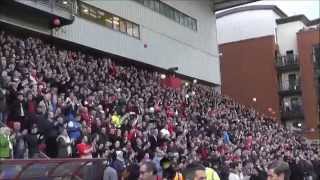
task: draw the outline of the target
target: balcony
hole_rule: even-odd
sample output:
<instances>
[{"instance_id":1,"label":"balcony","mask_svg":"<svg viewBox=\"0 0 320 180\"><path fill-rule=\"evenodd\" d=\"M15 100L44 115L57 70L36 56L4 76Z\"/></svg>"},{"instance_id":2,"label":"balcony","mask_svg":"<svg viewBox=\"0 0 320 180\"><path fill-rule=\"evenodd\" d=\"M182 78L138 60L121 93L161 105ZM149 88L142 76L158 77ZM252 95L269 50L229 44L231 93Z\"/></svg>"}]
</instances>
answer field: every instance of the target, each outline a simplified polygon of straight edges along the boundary
<instances>
[{"instance_id":1,"label":"balcony","mask_svg":"<svg viewBox=\"0 0 320 180\"><path fill-rule=\"evenodd\" d=\"M288 106L283 106L281 114L282 120L287 121L287 120L298 119L303 119L304 117L303 111L302 104L298 104L294 105Z\"/></svg>"},{"instance_id":2,"label":"balcony","mask_svg":"<svg viewBox=\"0 0 320 180\"><path fill-rule=\"evenodd\" d=\"M299 94L301 93L300 82L299 80L292 81L286 80L288 81L281 81L279 87L279 94L283 96L294 95Z\"/></svg>"},{"instance_id":3,"label":"balcony","mask_svg":"<svg viewBox=\"0 0 320 180\"><path fill-rule=\"evenodd\" d=\"M9 22L13 23L12 20L16 20L15 24L20 24L24 23L29 24L36 24L47 25L48 28L52 22L54 17L59 18L61 23L60 24L61 26L71 24L74 19L74 14L75 0L0 0L0 16L2 16L4 22Z\"/></svg>"},{"instance_id":4,"label":"balcony","mask_svg":"<svg viewBox=\"0 0 320 180\"><path fill-rule=\"evenodd\" d=\"M294 71L299 70L299 66L298 55L287 55L283 56L278 56L276 60L276 65L277 69L281 72Z\"/></svg>"},{"instance_id":5,"label":"balcony","mask_svg":"<svg viewBox=\"0 0 320 180\"><path fill-rule=\"evenodd\" d=\"M16 2L36 9L62 18L72 20L72 17L71 17L73 10L73 1L69 0L13 0Z\"/></svg>"}]
</instances>

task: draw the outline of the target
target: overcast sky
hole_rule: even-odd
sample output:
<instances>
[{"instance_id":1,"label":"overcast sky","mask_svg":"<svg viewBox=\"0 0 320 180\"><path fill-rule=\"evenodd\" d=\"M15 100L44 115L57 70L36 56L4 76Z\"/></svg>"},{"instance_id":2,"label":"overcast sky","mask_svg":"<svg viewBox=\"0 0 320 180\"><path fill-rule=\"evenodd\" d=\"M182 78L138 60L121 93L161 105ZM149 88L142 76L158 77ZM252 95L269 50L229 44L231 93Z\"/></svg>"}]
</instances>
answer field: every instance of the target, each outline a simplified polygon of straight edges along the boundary
<instances>
[{"instance_id":1,"label":"overcast sky","mask_svg":"<svg viewBox=\"0 0 320 180\"><path fill-rule=\"evenodd\" d=\"M282 10L289 16L300 14L304 14L305 15L311 20L315 19L320 17L320 0L262 0L264 1L260 1L248 4L261 4L276 5Z\"/></svg>"}]
</instances>

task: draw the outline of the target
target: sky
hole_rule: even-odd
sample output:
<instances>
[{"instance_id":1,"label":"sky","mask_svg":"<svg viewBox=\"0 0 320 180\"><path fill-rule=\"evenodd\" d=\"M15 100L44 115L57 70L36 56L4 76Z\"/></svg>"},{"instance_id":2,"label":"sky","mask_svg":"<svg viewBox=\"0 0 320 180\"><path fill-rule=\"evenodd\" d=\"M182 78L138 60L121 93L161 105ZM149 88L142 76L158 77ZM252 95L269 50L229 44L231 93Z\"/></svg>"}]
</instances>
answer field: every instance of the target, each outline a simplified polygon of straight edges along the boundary
<instances>
[{"instance_id":1,"label":"sky","mask_svg":"<svg viewBox=\"0 0 320 180\"><path fill-rule=\"evenodd\" d=\"M248 5L257 4L272 5L276 5L282 10L289 16L300 14L304 14L305 15L311 20L315 19L320 17L320 0L262 0L264 1L253 2L255 3L251 3Z\"/></svg>"}]
</instances>

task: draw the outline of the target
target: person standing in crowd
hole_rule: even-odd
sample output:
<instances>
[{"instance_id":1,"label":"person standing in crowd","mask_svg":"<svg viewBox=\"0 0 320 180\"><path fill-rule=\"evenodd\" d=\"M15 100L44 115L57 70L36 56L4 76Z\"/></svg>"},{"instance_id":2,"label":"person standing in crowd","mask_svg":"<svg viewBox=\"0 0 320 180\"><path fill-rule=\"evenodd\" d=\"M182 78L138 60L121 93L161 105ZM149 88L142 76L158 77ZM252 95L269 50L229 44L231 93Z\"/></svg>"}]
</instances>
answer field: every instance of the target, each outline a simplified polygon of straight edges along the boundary
<instances>
[{"instance_id":1,"label":"person standing in crowd","mask_svg":"<svg viewBox=\"0 0 320 180\"><path fill-rule=\"evenodd\" d=\"M58 149L58 158L70 158L72 155L72 142L68 134L66 129L62 129L62 130L61 134L57 137Z\"/></svg>"},{"instance_id":2,"label":"person standing in crowd","mask_svg":"<svg viewBox=\"0 0 320 180\"><path fill-rule=\"evenodd\" d=\"M25 136L25 139L27 144L28 152L29 153L28 156L29 158L33 158L36 157L37 154L39 154L39 145L41 144L41 140L43 140L43 136L41 136L38 132L38 128L36 124L33 124L30 130L30 133Z\"/></svg>"},{"instance_id":3,"label":"person standing in crowd","mask_svg":"<svg viewBox=\"0 0 320 180\"><path fill-rule=\"evenodd\" d=\"M0 160L3 159L9 159L11 157L12 145L10 141L10 129L7 127L1 127L0 130Z\"/></svg>"},{"instance_id":4,"label":"person standing in crowd","mask_svg":"<svg viewBox=\"0 0 320 180\"><path fill-rule=\"evenodd\" d=\"M87 159L92 158L92 153L93 149L91 145L90 145L88 141L88 137L86 136L85 135L82 139L82 142L76 146L78 153L80 158Z\"/></svg>"},{"instance_id":5,"label":"person standing in crowd","mask_svg":"<svg viewBox=\"0 0 320 180\"><path fill-rule=\"evenodd\" d=\"M15 122L19 122L21 125L22 130L26 129L28 126L27 121L26 123L26 118L27 106L24 99L24 94L21 92L20 91L17 95L17 99L15 100L10 108L11 110L11 118L9 118Z\"/></svg>"},{"instance_id":6,"label":"person standing in crowd","mask_svg":"<svg viewBox=\"0 0 320 180\"><path fill-rule=\"evenodd\" d=\"M25 38L2 31L0 35L1 79L3 95L0 91L0 121L7 121L9 127L13 128L14 121L22 124L18 132L15 127L10 140L14 143L13 152L24 152L25 147L29 147L29 158L31 150L35 150L35 137L32 128L34 123L38 128L38 134L43 135L45 144L41 147L52 159L58 156L58 149L62 150L59 155L68 154L68 146L64 146L68 139L59 139L61 144L65 148L58 148L57 135L67 128L68 136L75 142L69 145L73 151L72 157L90 158L93 154L96 158L106 153L109 159L117 159L120 168L119 179L123 168L137 166L141 162L153 160L158 168L158 175L171 180L175 176L179 179L179 172L184 170L188 165L198 161L205 162L210 161L211 165L205 165L205 167L214 167L222 180L229 180L229 165L238 162L242 169L231 169L231 174L243 174L247 179L258 180L266 180L266 162L278 159L282 159L289 163L293 171L291 180L300 180L318 172L319 166L319 145L309 145L304 137L287 129L269 117L260 114L253 109L240 104L233 99L213 91L211 87L198 83L192 83L176 88L166 86L159 72L130 64L122 64L107 57L96 57L91 54L78 51L67 50L33 37ZM3 149L6 155L8 144L3 135L2 140ZM161 161L167 159L170 163L162 166ZM131 173L130 180L136 179L137 174ZM197 174L190 175L191 179L202 172L201 167ZM29 129L29 133L22 136L24 129ZM129 170L139 172L136 167ZM208 170L208 179L212 178ZM24 142L24 137L31 137ZM26 96L28 101L24 102Z\"/></svg>"},{"instance_id":7,"label":"person standing in crowd","mask_svg":"<svg viewBox=\"0 0 320 180\"><path fill-rule=\"evenodd\" d=\"M206 180L220 180L220 178L216 171L212 168L206 167L205 171L206 173Z\"/></svg>"},{"instance_id":8,"label":"person standing in crowd","mask_svg":"<svg viewBox=\"0 0 320 180\"><path fill-rule=\"evenodd\" d=\"M198 163L194 163L189 165L188 165L184 171L183 170L182 174L185 180L206 180L206 178L205 167L202 165Z\"/></svg>"},{"instance_id":9,"label":"person standing in crowd","mask_svg":"<svg viewBox=\"0 0 320 180\"><path fill-rule=\"evenodd\" d=\"M7 108L6 95L7 97L6 93L6 89L3 86L3 80L1 76L0 78L0 126L4 126L2 125L6 124L6 114Z\"/></svg>"},{"instance_id":10,"label":"person standing in crowd","mask_svg":"<svg viewBox=\"0 0 320 180\"><path fill-rule=\"evenodd\" d=\"M13 150L14 158L17 159L23 159L27 157L26 155L27 151L27 145L25 139L25 135L27 135L27 131L26 129L21 132L21 124L19 122L15 122L14 124L14 128L13 133L11 136L11 138L13 142Z\"/></svg>"},{"instance_id":11,"label":"person standing in crowd","mask_svg":"<svg viewBox=\"0 0 320 180\"><path fill-rule=\"evenodd\" d=\"M241 172L240 163L238 162L231 162L230 167L230 171L228 180L242 180L243 178L242 174L241 176Z\"/></svg>"},{"instance_id":12,"label":"person standing in crowd","mask_svg":"<svg viewBox=\"0 0 320 180\"><path fill-rule=\"evenodd\" d=\"M156 180L158 179L157 174L157 172L156 167L154 163L150 161L146 161L148 162L143 162L140 166L139 172L140 176L139 174L139 180Z\"/></svg>"},{"instance_id":13,"label":"person standing in crowd","mask_svg":"<svg viewBox=\"0 0 320 180\"><path fill-rule=\"evenodd\" d=\"M116 169L112 167L110 163L106 168L104 172L103 179L104 180L118 180L118 175L116 170L114 170Z\"/></svg>"},{"instance_id":14,"label":"person standing in crowd","mask_svg":"<svg viewBox=\"0 0 320 180\"><path fill-rule=\"evenodd\" d=\"M268 167L268 176L267 180L289 180L290 178L290 171L289 164L283 161L276 160L278 161L273 161Z\"/></svg>"}]
</instances>

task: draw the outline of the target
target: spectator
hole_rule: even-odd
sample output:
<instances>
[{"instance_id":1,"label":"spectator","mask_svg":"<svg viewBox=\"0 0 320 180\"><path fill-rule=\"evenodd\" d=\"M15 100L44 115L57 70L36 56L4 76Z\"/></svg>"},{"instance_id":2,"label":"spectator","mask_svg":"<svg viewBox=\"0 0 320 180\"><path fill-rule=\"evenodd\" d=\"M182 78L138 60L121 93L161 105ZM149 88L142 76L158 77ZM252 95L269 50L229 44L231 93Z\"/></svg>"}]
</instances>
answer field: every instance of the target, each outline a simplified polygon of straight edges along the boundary
<instances>
[{"instance_id":1,"label":"spectator","mask_svg":"<svg viewBox=\"0 0 320 180\"><path fill-rule=\"evenodd\" d=\"M72 141L68 135L67 131L68 130L64 129L60 132L62 133L57 137L58 145L58 157L61 158L70 158L72 154L72 149L71 144L72 146Z\"/></svg>"},{"instance_id":2,"label":"spectator","mask_svg":"<svg viewBox=\"0 0 320 180\"><path fill-rule=\"evenodd\" d=\"M230 171L228 180L240 180L244 178L241 175L241 169L239 167L239 163L235 162L232 162L230 165Z\"/></svg>"},{"instance_id":3,"label":"spectator","mask_svg":"<svg viewBox=\"0 0 320 180\"><path fill-rule=\"evenodd\" d=\"M88 143L88 138L89 137L85 136L82 138L82 142L76 146L77 148L78 154L79 152L79 157L85 159L92 158L92 152L93 150L91 145L89 144Z\"/></svg>"},{"instance_id":4,"label":"spectator","mask_svg":"<svg viewBox=\"0 0 320 180\"><path fill-rule=\"evenodd\" d=\"M28 152L29 153L28 156L30 158L37 157L35 156L39 154L39 146L42 142L41 141L43 140L43 136L41 136L38 132L38 128L36 124L33 124L30 130L30 133L26 134L25 139L27 144Z\"/></svg>"},{"instance_id":5,"label":"spectator","mask_svg":"<svg viewBox=\"0 0 320 180\"><path fill-rule=\"evenodd\" d=\"M157 180L157 175L156 175L157 173L155 165L154 166L153 162L149 161L147 162L145 162L141 164L139 172L140 172L139 179L142 180Z\"/></svg>"},{"instance_id":6,"label":"spectator","mask_svg":"<svg viewBox=\"0 0 320 180\"><path fill-rule=\"evenodd\" d=\"M9 134L10 136L10 129L6 127L1 127L0 130L0 159L8 159L12 156L11 155L10 151L12 151L12 143L11 145Z\"/></svg>"},{"instance_id":7,"label":"spectator","mask_svg":"<svg viewBox=\"0 0 320 180\"><path fill-rule=\"evenodd\" d=\"M0 126L1 126L6 123L6 114L5 114L7 109L6 108L6 90L3 86L3 81L1 76L0 78Z\"/></svg>"},{"instance_id":8,"label":"spectator","mask_svg":"<svg viewBox=\"0 0 320 180\"><path fill-rule=\"evenodd\" d=\"M115 154L116 158L112 163L112 165L117 172L117 174L122 175L122 174L124 171L126 167L126 164L123 156L123 152L121 151L116 151Z\"/></svg>"},{"instance_id":9,"label":"spectator","mask_svg":"<svg viewBox=\"0 0 320 180\"><path fill-rule=\"evenodd\" d=\"M11 108L11 117L10 119L21 124L21 127L23 130L27 128L28 126L27 122L26 121L26 115L27 109L26 104L24 100L24 94L20 92L17 94L17 98L13 103Z\"/></svg>"},{"instance_id":10,"label":"spectator","mask_svg":"<svg viewBox=\"0 0 320 180\"><path fill-rule=\"evenodd\" d=\"M117 172L113 167L109 165L109 167L108 165L104 172L103 180L118 180L118 176Z\"/></svg>"},{"instance_id":11,"label":"spectator","mask_svg":"<svg viewBox=\"0 0 320 180\"><path fill-rule=\"evenodd\" d=\"M230 165L236 162L242 167L241 172L245 177L262 178L266 175L266 162L277 159L284 160L290 163L290 168L297 169L290 177L303 177L305 166L315 170L319 168L319 157L315 156L318 152L318 146L307 144L306 139L278 124L271 118L262 115L251 109L237 103L229 97L220 95L207 86L197 83L193 83L177 89L161 86L161 75L153 70L143 68L133 65L120 63L105 57L94 57L83 52L60 48L33 37L23 38L3 31L0 35L1 78L0 95L0 120L12 128L17 121L22 127L17 131L15 127L11 139L14 143L14 152L25 152L27 146L29 150L29 158L35 151L36 138L42 136L46 146L46 153L53 158L58 157L58 133L67 128L68 135L75 143L70 145L73 151L72 156L76 158L77 150L82 158L99 157L106 153L108 159L116 158L117 153L122 152L118 159L122 172L122 165L136 165L142 161L152 160L157 163L158 173L166 178L175 175L177 171L182 170L188 165L196 161L207 162L216 170L221 179L228 179ZM169 159L170 164L169 170L158 164L164 159ZM38 128L37 135L33 134L32 129L34 123ZM298 163L302 159L309 163ZM297 156L302 153L304 157Z\"/></svg>"},{"instance_id":12,"label":"spectator","mask_svg":"<svg viewBox=\"0 0 320 180\"><path fill-rule=\"evenodd\" d=\"M24 139L25 139L25 135L27 134L27 130L23 130L21 133L21 124L19 122L15 122L14 124L13 133L11 136L11 138L13 142L13 154L15 159L24 159L26 157L27 147L26 143Z\"/></svg>"},{"instance_id":13,"label":"spectator","mask_svg":"<svg viewBox=\"0 0 320 180\"><path fill-rule=\"evenodd\" d=\"M205 168L205 167L200 164L197 164L196 163L188 165L184 171L182 172L184 173L182 173L185 180L204 180L206 179Z\"/></svg>"},{"instance_id":14,"label":"spectator","mask_svg":"<svg viewBox=\"0 0 320 180\"><path fill-rule=\"evenodd\" d=\"M268 180L289 180L290 174L289 164L283 161L273 161L268 167Z\"/></svg>"},{"instance_id":15,"label":"spectator","mask_svg":"<svg viewBox=\"0 0 320 180\"><path fill-rule=\"evenodd\" d=\"M220 180L220 178L215 170L211 168L206 167L205 171L206 173L206 180Z\"/></svg>"}]
</instances>

